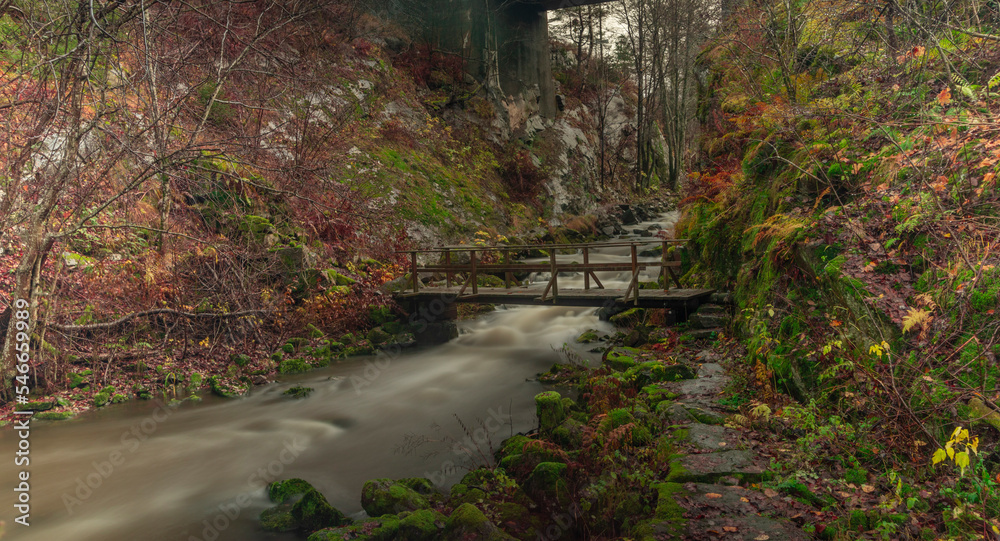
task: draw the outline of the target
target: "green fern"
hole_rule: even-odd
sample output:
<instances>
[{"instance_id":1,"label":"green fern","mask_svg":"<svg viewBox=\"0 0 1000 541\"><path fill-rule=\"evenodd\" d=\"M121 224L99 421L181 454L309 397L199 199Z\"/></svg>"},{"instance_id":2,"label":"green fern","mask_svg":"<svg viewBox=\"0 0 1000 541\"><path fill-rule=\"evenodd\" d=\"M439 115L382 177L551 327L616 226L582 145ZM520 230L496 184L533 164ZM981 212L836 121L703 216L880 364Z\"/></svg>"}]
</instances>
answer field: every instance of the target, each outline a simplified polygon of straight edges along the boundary
<instances>
[{"instance_id":1,"label":"green fern","mask_svg":"<svg viewBox=\"0 0 1000 541\"><path fill-rule=\"evenodd\" d=\"M987 88L991 91L995 89L1000 83L1000 70L996 74L991 77L987 84Z\"/></svg>"}]
</instances>

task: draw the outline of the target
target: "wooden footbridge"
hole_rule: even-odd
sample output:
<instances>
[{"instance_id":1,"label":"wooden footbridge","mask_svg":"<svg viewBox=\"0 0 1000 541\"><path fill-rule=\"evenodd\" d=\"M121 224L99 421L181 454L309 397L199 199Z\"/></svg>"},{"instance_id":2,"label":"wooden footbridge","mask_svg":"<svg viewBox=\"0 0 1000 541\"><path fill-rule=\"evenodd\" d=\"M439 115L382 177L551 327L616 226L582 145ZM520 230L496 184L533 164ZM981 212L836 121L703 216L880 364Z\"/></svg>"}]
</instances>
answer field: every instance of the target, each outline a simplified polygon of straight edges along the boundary
<instances>
[{"instance_id":1,"label":"wooden footbridge","mask_svg":"<svg viewBox=\"0 0 1000 541\"><path fill-rule=\"evenodd\" d=\"M682 321L712 294L712 289L683 289L675 271L682 265L671 246L682 244L684 240L651 239L594 243L482 246L463 245L399 252L410 254L410 273L408 289L395 294L398 300L410 303L428 303L445 297L449 302L604 307L670 308L678 321ZM590 262L591 250L628 247L629 259L618 262ZM630 272L631 279L626 289L605 289L596 272ZM550 273L545 287L519 284L515 277L526 273ZM639 277L645 270L656 268L663 289L643 289ZM548 261L511 261L512 254L543 250L548 253ZM583 289L560 287L559 277L568 273L583 275ZM657 244L663 247L659 261L639 261L639 252ZM504 287L485 287L479 285L479 278L484 275L503 277ZM418 264L419 254L439 254L434 264ZM432 274L440 284L428 286L421 284L421 274ZM582 261L567 261L570 254L576 259L582 254Z\"/></svg>"}]
</instances>

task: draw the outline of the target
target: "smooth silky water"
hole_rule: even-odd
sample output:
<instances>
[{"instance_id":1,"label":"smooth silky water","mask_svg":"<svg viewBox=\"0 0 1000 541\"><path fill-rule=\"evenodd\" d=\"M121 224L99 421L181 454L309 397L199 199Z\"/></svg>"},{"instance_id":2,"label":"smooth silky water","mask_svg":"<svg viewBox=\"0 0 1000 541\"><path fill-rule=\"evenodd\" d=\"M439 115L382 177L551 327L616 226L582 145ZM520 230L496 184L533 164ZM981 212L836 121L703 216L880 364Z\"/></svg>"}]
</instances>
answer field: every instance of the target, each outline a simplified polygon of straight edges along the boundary
<instances>
[{"instance_id":1,"label":"smooth silky water","mask_svg":"<svg viewBox=\"0 0 1000 541\"><path fill-rule=\"evenodd\" d=\"M263 488L266 481L301 476L323 493L332 505L347 514L361 513L360 494L366 479L428 476L445 491L480 460L454 451L452 442L468 438L455 415L473 432L486 456L491 454L487 437L494 447L511 434L529 431L536 426L533 397L545 389L534 377L564 359L560 350L589 328L611 333L611 326L598 320L594 309L559 307L510 307L461 324L462 335L448 343L388 357L355 358L254 389L246 398L225 400L210 396L169 409L160 401L135 401L90 412L66 422L34 422L31 435L31 527L13 524L13 489L17 468L11 458L17 439L10 426L0 431L0 448L12 454L4 462L2 479L11 485L1 493L7 538L31 541L204 540L272 540L296 538L260 531L255 517L270 504ZM591 261L621 260L629 248L592 249ZM626 287L629 273L597 273L607 288ZM315 389L306 399L292 400L281 393L297 384ZM560 275L560 288L582 287L582 276ZM670 230L677 215L668 213L657 221L631 226L644 229L655 222ZM420 437L433 440L407 452Z\"/></svg>"}]
</instances>

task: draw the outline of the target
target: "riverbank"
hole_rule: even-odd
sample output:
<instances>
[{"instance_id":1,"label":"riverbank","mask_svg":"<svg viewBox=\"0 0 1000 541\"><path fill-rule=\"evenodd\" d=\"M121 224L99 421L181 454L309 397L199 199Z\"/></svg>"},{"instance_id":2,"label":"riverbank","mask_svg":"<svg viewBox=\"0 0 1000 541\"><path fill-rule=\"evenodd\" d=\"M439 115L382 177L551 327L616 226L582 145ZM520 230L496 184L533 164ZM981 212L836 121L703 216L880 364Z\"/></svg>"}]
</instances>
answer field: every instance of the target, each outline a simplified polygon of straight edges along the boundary
<instances>
[{"instance_id":1,"label":"riverbank","mask_svg":"<svg viewBox=\"0 0 1000 541\"><path fill-rule=\"evenodd\" d=\"M215 325L193 332L176 332L172 326L137 319L128 321L123 327L142 338L131 346L110 344L69 355L65 365L34 387L29 404L6 403L0 409L0 425L14 420L13 411L35 411L34 420L65 420L86 411L133 400L196 401L206 394L229 398L245 395L250 389L287 375L301 373L354 358L414 346L413 335L404 315L388 296L395 284L405 282L401 268L392 262L369 261L336 269L300 268L295 276L317 274L317 296L297 300L290 295L286 307L272 317L250 316L232 321L232 329ZM665 203L608 206L602 213L567 220L564 224L532 228L507 242L577 242L599 240L633 232L630 227L659 213ZM88 326L102 324L94 314L77 320L74 336L91 335L91 341L100 337L101 329L87 330ZM61 355L53 345L42 339L45 355ZM234 334L242 337L241 343L234 345ZM497 279L486 275L481 280Z\"/></svg>"}]
</instances>

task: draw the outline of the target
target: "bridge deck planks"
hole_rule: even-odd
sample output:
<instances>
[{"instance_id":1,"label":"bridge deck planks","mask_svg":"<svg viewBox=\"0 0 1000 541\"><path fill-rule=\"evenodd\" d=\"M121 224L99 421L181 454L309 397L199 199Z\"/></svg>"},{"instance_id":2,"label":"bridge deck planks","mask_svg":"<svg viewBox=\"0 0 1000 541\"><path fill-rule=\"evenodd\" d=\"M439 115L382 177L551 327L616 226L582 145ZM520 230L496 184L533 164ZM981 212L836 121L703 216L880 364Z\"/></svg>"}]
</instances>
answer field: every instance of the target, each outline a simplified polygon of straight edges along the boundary
<instances>
[{"instance_id":1,"label":"bridge deck planks","mask_svg":"<svg viewBox=\"0 0 1000 541\"><path fill-rule=\"evenodd\" d=\"M545 287L492 288L478 287L478 294L472 295L469 289L454 301L461 303L515 304L532 305L583 306L599 307L609 303L632 306L636 304L633 300L624 301L625 289L560 289L556 300L550 295L544 302L540 299ZM681 308L692 310L707 300L714 290L710 289L670 289L665 291L656 289L642 289L639 293L638 306L645 308ZM397 298L422 302L427 302L444 297L450 300L459 293L461 287L426 287L418 293L402 292L396 294Z\"/></svg>"}]
</instances>

